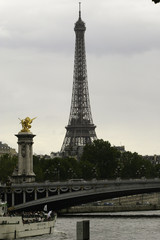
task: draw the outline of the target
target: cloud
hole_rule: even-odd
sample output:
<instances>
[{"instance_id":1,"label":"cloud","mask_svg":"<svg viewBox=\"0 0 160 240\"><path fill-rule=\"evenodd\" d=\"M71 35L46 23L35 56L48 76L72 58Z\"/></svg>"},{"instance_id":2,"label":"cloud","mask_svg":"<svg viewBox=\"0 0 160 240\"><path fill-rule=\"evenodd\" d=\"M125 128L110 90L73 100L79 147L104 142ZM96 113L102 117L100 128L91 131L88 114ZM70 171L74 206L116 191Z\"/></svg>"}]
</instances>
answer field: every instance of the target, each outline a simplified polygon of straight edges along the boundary
<instances>
[{"instance_id":1,"label":"cloud","mask_svg":"<svg viewBox=\"0 0 160 240\"><path fill-rule=\"evenodd\" d=\"M145 154L159 153L158 144L160 140L158 132L160 114L159 103L159 64L160 44L159 23L160 25L159 7L154 5L151 1L141 0L109 0L93 1L87 0L82 2L82 18L86 23L87 30L85 35L88 79L92 113L98 137L109 141L115 145L124 144L128 150L135 151ZM78 18L78 1L69 0L1 0L0 5L0 77L1 81L0 96L1 119L0 123L3 128L1 132L1 141L5 142L12 146L17 147L17 141L14 135L20 130L18 117L22 118L38 116L33 125L32 130L36 135L34 147L34 153L47 153L60 150L64 137L69 117L72 91L75 41L74 24Z\"/></svg>"}]
</instances>

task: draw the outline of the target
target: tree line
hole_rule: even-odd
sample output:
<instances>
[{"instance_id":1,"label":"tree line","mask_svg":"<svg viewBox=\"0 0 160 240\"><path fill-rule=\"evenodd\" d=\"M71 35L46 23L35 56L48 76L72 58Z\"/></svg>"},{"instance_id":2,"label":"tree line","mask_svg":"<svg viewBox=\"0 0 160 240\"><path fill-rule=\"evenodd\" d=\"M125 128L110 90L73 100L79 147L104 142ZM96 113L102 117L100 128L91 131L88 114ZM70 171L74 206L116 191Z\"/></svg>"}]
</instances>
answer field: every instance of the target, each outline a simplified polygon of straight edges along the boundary
<instances>
[{"instance_id":1,"label":"tree line","mask_svg":"<svg viewBox=\"0 0 160 240\"><path fill-rule=\"evenodd\" d=\"M86 180L97 179L113 179L117 178L128 179L133 178L131 179L139 178L143 177L150 178L160 177L160 164L155 165L148 160L144 159L142 156L135 152L133 153L128 151L121 153L117 148L112 146L109 142L101 139L95 141L91 144L85 146L83 153L79 161L74 158L69 157L65 158L59 158L49 159L41 158L37 156L33 156L34 172L36 175L36 182L53 181L64 181L70 179L82 179ZM4 155L0 157L0 182L6 182L8 178L12 175L13 171L16 166L18 161L17 156L12 157L9 155Z\"/></svg>"}]
</instances>

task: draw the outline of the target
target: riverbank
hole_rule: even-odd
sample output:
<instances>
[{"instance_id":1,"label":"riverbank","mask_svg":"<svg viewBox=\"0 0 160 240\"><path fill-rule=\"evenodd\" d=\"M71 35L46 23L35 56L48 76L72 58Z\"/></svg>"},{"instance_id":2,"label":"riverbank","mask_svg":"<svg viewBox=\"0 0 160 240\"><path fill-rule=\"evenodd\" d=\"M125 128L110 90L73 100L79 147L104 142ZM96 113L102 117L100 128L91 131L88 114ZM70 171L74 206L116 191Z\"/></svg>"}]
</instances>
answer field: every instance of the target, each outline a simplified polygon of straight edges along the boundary
<instances>
[{"instance_id":1,"label":"riverbank","mask_svg":"<svg viewBox=\"0 0 160 240\"><path fill-rule=\"evenodd\" d=\"M138 211L145 211L160 210L160 193L153 193L149 194L142 194L130 196L120 197L121 198L108 199L105 201L100 201L82 205L68 208L67 209L63 209L58 213L61 214L65 214L94 213L108 213L119 212Z\"/></svg>"},{"instance_id":2,"label":"riverbank","mask_svg":"<svg viewBox=\"0 0 160 240\"><path fill-rule=\"evenodd\" d=\"M60 211L59 212L60 215L67 214L91 213L103 213L101 212L108 213L119 212L136 211L147 211L156 210L160 210L160 205L159 205L153 204L155 205L133 205L115 206L80 206L72 207L67 209L63 209Z\"/></svg>"}]
</instances>

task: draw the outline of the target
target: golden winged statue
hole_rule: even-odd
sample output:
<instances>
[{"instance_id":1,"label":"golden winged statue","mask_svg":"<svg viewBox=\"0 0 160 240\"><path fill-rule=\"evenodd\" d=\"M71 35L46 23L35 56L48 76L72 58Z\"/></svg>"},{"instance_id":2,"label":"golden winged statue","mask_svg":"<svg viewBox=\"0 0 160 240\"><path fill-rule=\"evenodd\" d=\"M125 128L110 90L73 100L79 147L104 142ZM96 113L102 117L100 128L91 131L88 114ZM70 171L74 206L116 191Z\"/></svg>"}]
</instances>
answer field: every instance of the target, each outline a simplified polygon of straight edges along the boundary
<instances>
[{"instance_id":1,"label":"golden winged statue","mask_svg":"<svg viewBox=\"0 0 160 240\"><path fill-rule=\"evenodd\" d=\"M29 118L29 117L25 117L27 118L21 120L19 117L19 119L22 126L22 128L21 132L30 132L31 124L32 123L35 118L36 120L36 117L32 119Z\"/></svg>"}]
</instances>

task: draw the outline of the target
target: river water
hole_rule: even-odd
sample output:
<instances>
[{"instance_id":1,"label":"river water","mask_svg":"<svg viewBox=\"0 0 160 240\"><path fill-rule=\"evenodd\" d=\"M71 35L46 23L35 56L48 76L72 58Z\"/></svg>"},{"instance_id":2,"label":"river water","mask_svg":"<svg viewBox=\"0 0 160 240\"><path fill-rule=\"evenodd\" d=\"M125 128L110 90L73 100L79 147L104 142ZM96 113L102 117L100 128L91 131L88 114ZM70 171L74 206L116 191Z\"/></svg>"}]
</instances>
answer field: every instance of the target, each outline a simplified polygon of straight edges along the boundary
<instances>
[{"instance_id":1,"label":"river water","mask_svg":"<svg viewBox=\"0 0 160 240\"><path fill-rule=\"evenodd\" d=\"M89 220L90 222L90 240L160 240L160 211L152 211L148 212L131 212L116 214L112 214L109 217L107 213L102 216L103 213L92 216L88 216L83 215L76 217L61 217L57 218L57 220L54 233L50 235L40 236L42 237L27 238L27 240L76 240L76 225L78 221Z\"/></svg>"}]
</instances>

